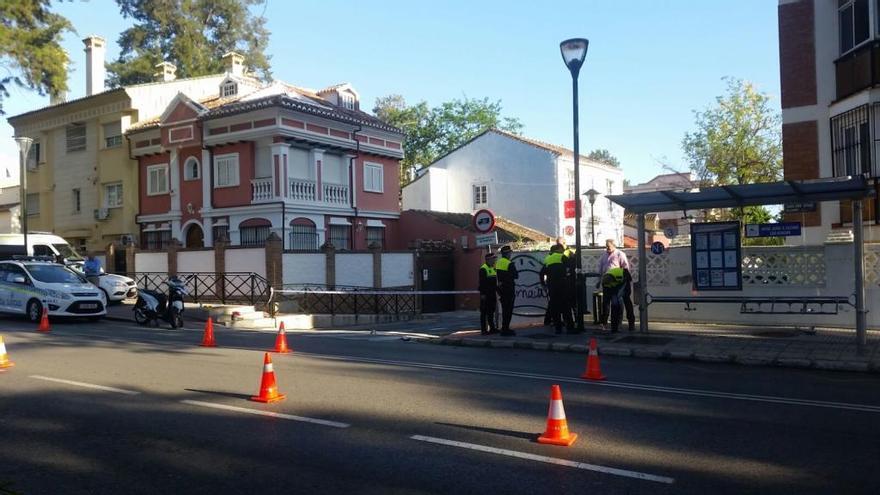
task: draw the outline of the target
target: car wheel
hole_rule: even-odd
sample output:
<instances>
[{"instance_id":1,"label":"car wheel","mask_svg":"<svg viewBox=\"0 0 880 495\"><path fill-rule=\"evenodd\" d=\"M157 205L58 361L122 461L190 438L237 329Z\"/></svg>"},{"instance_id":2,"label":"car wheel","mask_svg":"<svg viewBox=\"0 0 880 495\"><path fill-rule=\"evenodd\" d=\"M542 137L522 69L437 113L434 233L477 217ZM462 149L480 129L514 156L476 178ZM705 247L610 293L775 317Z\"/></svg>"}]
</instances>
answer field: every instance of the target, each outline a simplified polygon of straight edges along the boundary
<instances>
[{"instance_id":1,"label":"car wheel","mask_svg":"<svg viewBox=\"0 0 880 495\"><path fill-rule=\"evenodd\" d=\"M134 308L134 318L136 322L140 325L148 325L149 319L145 313L141 308Z\"/></svg>"},{"instance_id":2,"label":"car wheel","mask_svg":"<svg viewBox=\"0 0 880 495\"><path fill-rule=\"evenodd\" d=\"M110 299L108 292L105 289L101 288L100 288L101 291L104 295L107 306L109 306L113 303Z\"/></svg>"},{"instance_id":3,"label":"car wheel","mask_svg":"<svg viewBox=\"0 0 880 495\"><path fill-rule=\"evenodd\" d=\"M39 323L41 319L43 310L42 303L37 300L30 300L27 305L27 317L30 322L35 323Z\"/></svg>"}]
</instances>

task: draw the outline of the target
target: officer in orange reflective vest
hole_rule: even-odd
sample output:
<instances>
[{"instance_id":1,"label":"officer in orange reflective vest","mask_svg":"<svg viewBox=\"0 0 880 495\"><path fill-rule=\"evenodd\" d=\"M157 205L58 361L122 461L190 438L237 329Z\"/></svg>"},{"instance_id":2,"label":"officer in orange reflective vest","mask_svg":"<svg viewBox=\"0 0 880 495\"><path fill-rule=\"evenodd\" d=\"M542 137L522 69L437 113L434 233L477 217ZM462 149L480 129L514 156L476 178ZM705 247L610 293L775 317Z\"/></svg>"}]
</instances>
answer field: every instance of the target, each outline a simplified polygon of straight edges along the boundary
<instances>
[{"instance_id":1,"label":"officer in orange reflective vest","mask_svg":"<svg viewBox=\"0 0 880 495\"><path fill-rule=\"evenodd\" d=\"M479 283L478 288L480 295L480 326L482 335L487 335L491 333L497 333L495 321L496 304L497 280L496 269L494 268L496 257L494 253L488 253L485 258L485 263L479 268Z\"/></svg>"},{"instance_id":2,"label":"officer in orange reflective vest","mask_svg":"<svg viewBox=\"0 0 880 495\"><path fill-rule=\"evenodd\" d=\"M512 317L515 300L515 280L518 279L518 272L515 265L511 260L512 250L509 246L505 246L500 249L501 254L501 258L496 261L495 266L499 286L498 290L499 292L502 310L501 336L512 336L516 334L510 327L510 322Z\"/></svg>"},{"instance_id":3,"label":"officer in orange reflective vest","mask_svg":"<svg viewBox=\"0 0 880 495\"><path fill-rule=\"evenodd\" d=\"M551 252L545 257L540 274L541 283L548 289L548 302L551 314L551 318L557 334L561 334L563 321L570 332L574 329L570 309L568 291L569 285L567 273L566 259L563 254L563 248L559 245L551 246Z\"/></svg>"}]
</instances>

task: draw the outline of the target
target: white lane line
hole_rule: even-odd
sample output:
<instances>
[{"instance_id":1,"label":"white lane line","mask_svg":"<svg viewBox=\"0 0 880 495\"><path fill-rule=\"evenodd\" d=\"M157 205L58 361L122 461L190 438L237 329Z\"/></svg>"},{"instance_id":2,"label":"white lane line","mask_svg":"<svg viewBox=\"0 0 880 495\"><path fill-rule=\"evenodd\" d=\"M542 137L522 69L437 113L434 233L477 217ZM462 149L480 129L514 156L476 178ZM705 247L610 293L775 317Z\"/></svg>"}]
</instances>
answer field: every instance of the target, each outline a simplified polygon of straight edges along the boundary
<instances>
[{"instance_id":1,"label":"white lane line","mask_svg":"<svg viewBox=\"0 0 880 495\"><path fill-rule=\"evenodd\" d=\"M141 392L122 389L100 385L68 380L37 375L29 375L30 378L76 386L87 388L130 395L139 395Z\"/></svg>"},{"instance_id":2,"label":"white lane line","mask_svg":"<svg viewBox=\"0 0 880 495\"><path fill-rule=\"evenodd\" d=\"M475 444L419 435L409 437L414 440L490 453L523 459L569 467L585 470L667 484L673 484L675 480L673 478L626 470L604 466L533 454Z\"/></svg>"},{"instance_id":3,"label":"white lane line","mask_svg":"<svg viewBox=\"0 0 880 495\"><path fill-rule=\"evenodd\" d=\"M496 370L473 368L417 362L399 361L357 357L316 354L300 352L299 355L331 360L398 366L507 377L514 377L582 385L627 389L670 394L717 398L745 401L816 407L832 409L849 410L873 413L880 413L880 406L864 404L768 396L695 389L680 388L611 381L590 381L576 378L518 372L514 371Z\"/></svg>"},{"instance_id":4,"label":"white lane line","mask_svg":"<svg viewBox=\"0 0 880 495\"><path fill-rule=\"evenodd\" d=\"M249 414L259 415L288 420L311 423L326 426L338 428L349 428L350 424L325 420L286 414L269 411L264 411L227 405L191 400L180 400L181 403L197 406L224 410Z\"/></svg>"}]
</instances>

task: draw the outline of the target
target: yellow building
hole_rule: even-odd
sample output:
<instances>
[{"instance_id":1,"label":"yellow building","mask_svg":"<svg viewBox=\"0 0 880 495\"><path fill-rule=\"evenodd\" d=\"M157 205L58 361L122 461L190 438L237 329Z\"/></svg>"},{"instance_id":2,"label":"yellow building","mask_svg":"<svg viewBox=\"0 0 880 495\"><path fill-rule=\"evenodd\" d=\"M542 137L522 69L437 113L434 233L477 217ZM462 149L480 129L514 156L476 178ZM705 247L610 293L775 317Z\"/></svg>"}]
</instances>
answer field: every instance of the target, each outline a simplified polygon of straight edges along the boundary
<instances>
[{"instance_id":1,"label":"yellow building","mask_svg":"<svg viewBox=\"0 0 880 495\"><path fill-rule=\"evenodd\" d=\"M27 206L29 231L53 231L79 249L104 251L111 244L119 246L138 241L138 161L131 159L129 145L123 134L132 124L158 116L178 93L182 92L195 99L215 95L226 74L176 80L174 75L175 67L168 63L159 64L155 82L104 90L104 66L105 40L95 35L84 39L86 58L86 96L68 101L55 101L49 106L9 118L17 136L27 136L34 139L27 166ZM230 55L225 58L230 65L234 57Z\"/></svg>"}]
</instances>

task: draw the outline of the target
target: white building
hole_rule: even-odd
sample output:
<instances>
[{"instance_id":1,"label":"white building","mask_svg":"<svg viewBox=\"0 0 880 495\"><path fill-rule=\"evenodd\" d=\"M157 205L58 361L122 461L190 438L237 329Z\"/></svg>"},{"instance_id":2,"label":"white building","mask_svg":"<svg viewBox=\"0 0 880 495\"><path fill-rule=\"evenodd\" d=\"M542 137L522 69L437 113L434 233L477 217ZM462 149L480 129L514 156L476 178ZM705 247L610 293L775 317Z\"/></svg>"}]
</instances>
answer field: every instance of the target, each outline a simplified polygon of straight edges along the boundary
<instances>
[{"instance_id":1,"label":"white building","mask_svg":"<svg viewBox=\"0 0 880 495\"><path fill-rule=\"evenodd\" d=\"M624 193L632 193L653 192L667 190L686 192L699 190L699 185L694 179L690 172L674 172L658 175L645 183L624 187ZM670 227L674 234L672 240L687 242L689 234L689 226L691 221L703 221L705 215L703 211L676 211L672 212L662 212L655 214L656 228L660 231L666 232ZM633 240L637 238L635 219L633 216L632 222L625 222L625 235Z\"/></svg>"},{"instance_id":2,"label":"white building","mask_svg":"<svg viewBox=\"0 0 880 495\"><path fill-rule=\"evenodd\" d=\"M0 233L18 233L21 231L20 226L21 221L20 212L20 187L17 185L0 187Z\"/></svg>"},{"instance_id":3,"label":"white building","mask_svg":"<svg viewBox=\"0 0 880 495\"><path fill-rule=\"evenodd\" d=\"M572 245L575 239L574 199L575 195L573 155L572 150L490 128L420 171L418 178L402 190L403 210L412 209L459 213L470 213L486 207L502 217L553 237L561 235ZM623 173L621 169L593 161L580 156L580 197L583 203L581 232L583 245L589 244L591 239L590 206L583 193L593 188L601 193L594 205L596 242L601 244L604 239L612 238L621 243L623 235L623 209L604 197L608 194L621 194L623 190Z\"/></svg>"}]
</instances>

